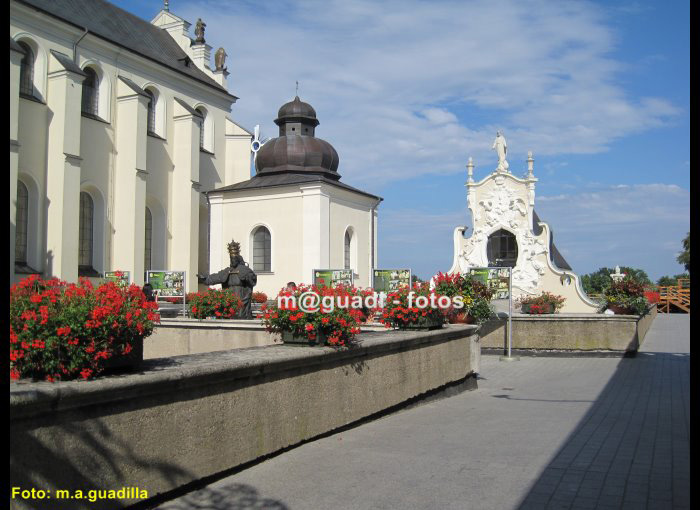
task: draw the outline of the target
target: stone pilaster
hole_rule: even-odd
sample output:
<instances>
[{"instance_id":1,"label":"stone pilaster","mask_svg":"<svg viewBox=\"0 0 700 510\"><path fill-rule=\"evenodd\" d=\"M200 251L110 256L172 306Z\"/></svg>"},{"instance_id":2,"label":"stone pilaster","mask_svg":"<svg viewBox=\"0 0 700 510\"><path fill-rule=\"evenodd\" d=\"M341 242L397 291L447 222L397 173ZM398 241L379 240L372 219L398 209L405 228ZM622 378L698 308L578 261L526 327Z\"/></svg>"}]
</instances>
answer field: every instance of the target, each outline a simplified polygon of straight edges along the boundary
<instances>
[{"instance_id":1,"label":"stone pilaster","mask_svg":"<svg viewBox=\"0 0 700 510\"><path fill-rule=\"evenodd\" d=\"M303 267L302 282L309 284L312 283L312 273L314 269L328 269L330 262L330 227L329 223L330 215L330 198L319 185L302 186L302 220L303 224L302 239L302 253Z\"/></svg>"},{"instance_id":2,"label":"stone pilaster","mask_svg":"<svg viewBox=\"0 0 700 510\"><path fill-rule=\"evenodd\" d=\"M81 97L82 89L81 85L85 75L66 55L52 51L49 64L47 103L51 116L48 133L47 162L47 197L48 201L47 222L47 247L46 274L70 281L78 281L78 271L79 211L81 159L80 153Z\"/></svg>"},{"instance_id":3,"label":"stone pilaster","mask_svg":"<svg viewBox=\"0 0 700 510\"><path fill-rule=\"evenodd\" d=\"M18 132L20 64L24 54L20 45L11 40L10 49L10 74L9 79L10 101L10 166L9 170L10 178L10 261L10 282L14 281L15 247L16 225L16 208L19 152Z\"/></svg>"},{"instance_id":4,"label":"stone pilaster","mask_svg":"<svg viewBox=\"0 0 700 510\"><path fill-rule=\"evenodd\" d=\"M196 291L197 285L199 229L199 204L200 200L199 185L199 144L201 115L181 100L175 98L173 115L174 123L173 158L174 166L171 193L171 230L172 234L169 269L187 271L187 291Z\"/></svg>"},{"instance_id":5,"label":"stone pilaster","mask_svg":"<svg viewBox=\"0 0 700 510\"><path fill-rule=\"evenodd\" d=\"M230 119L226 117L225 142L226 157L225 162L225 181L222 185L226 186L247 180L251 178L251 144L253 139L253 135Z\"/></svg>"},{"instance_id":6,"label":"stone pilaster","mask_svg":"<svg viewBox=\"0 0 700 510\"><path fill-rule=\"evenodd\" d=\"M227 266L229 261L225 258L224 254L226 250L225 246L228 241L223 238L223 211L224 207L223 200L223 195L210 195L209 199L210 215L209 240L209 246L210 250L209 257L209 263L210 273Z\"/></svg>"},{"instance_id":7,"label":"stone pilaster","mask_svg":"<svg viewBox=\"0 0 700 510\"><path fill-rule=\"evenodd\" d=\"M117 155L115 160L113 240L112 245L112 270L127 270L131 272L133 282L143 286L144 278L145 224L147 140L147 113L148 97L145 92L128 79L120 77L117 83L117 110L115 132L115 147Z\"/></svg>"}]
</instances>

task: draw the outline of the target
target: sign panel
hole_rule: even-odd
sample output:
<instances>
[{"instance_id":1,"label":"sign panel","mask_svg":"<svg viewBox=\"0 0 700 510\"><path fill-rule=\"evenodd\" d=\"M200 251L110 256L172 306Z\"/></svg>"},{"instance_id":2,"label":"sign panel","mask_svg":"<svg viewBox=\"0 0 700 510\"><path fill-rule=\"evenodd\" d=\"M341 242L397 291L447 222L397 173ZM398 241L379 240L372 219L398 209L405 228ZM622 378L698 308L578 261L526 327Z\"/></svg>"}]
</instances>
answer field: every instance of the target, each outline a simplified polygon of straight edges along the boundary
<instances>
[{"instance_id":1,"label":"sign panel","mask_svg":"<svg viewBox=\"0 0 700 510\"><path fill-rule=\"evenodd\" d=\"M131 280L129 271L106 271L104 274L104 279L108 281L113 281L119 285L125 286L129 285Z\"/></svg>"},{"instance_id":2,"label":"sign panel","mask_svg":"<svg viewBox=\"0 0 700 510\"><path fill-rule=\"evenodd\" d=\"M354 280L354 275L352 270L348 269L315 269L313 272L313 283L319 287L334 287L338 285L353 286Z\"/></svg>"},{"instance_id":3,"label":"sign panel","mask_svg":"<svg viewBox=\"0 0 700 510\"><path fill-rule=\"evenodd\" d=\"M373 289L377 292L388 292L397 290L402 286L411 286L411 269L373 269Z\"/></svg>"},{"instance_id":4,"label":"sign panel","mask_svg":"<svg viewBox=\"0 0 700 510\"><path fill-rule=\"evenodd\" d=\"M487 285L493 292L493 299L509 299L510 295L509 286L510 274L512 269L509 267L488 268L470 268L468 274L477 280Z\"/></svg>"},{"instance_id":5,"label":"sign panel","mask_svg":"<svg viewBox=\"0 0 700 510\"><path fill-rule=\"evenodd\" d=\"M168 297L180 297L184 299L186 290L185 287L185 271L148 271L147 273L147 280L153 288L155 293L159 298Z\"/></svg>"}]
</instances>

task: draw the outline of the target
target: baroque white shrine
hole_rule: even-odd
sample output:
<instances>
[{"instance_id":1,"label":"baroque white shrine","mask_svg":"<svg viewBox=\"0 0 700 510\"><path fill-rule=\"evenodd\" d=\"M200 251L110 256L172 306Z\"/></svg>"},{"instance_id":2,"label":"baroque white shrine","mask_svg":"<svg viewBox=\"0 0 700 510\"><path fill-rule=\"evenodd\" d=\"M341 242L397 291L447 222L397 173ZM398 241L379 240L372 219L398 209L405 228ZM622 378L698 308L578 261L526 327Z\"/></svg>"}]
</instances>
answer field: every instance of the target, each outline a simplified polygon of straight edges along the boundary
<instances>
[{"instance_id":1,"label":"baroque white shrine","mask_svg":"<svg viewBox=\"0 0 700 510\"><path fill-rule=\"evenodd\" d=\"M471 236L465 238L466 226L456 227L453 234L454 244L453 263L449 273L464 273L475 267L512 267L513 298L517 298L523 295L533 295L547 291L567 298L561 311L569 313L595 313L598 307L583 291L579 277L571 268L554 244L552 232L548 224L540 220L535 211L535 185L538 180L534 175L534 159L531 152L528 153L527 172L523 177L517 177L510 172L506 156L507 147L505 139L499 131L492 147L497 152L499 161L496 170L476 183L473 177L474 164L470 156L467 168L467 205L472 214L473 227Z\"/></svg>"}]
</instances>

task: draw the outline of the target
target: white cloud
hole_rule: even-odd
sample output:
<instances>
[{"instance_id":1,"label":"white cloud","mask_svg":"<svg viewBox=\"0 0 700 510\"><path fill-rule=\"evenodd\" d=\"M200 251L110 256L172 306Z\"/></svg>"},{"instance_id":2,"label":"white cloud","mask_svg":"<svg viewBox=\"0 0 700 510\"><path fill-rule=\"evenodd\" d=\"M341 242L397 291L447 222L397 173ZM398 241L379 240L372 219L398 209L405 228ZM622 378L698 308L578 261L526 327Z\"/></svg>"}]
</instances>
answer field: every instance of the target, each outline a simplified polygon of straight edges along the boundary
<instances>
[{"instance_id":1,"label":"white cloud","mask_svg":"<svg viewBox=\"0 0 700 510\"><path fill-rule=\"evenodd\" d=\"M642 268L654 279L666 274L677 274L683 270L674 260L681 249L681 241L689 229L689 192L675 185L661 184L599 185L595 190L548 196L538 196L535 207L542 221L548 223L555 235L556 245L576 272L584 274L604 266L613 268L616 264ZM382 212L379 232L380 240L380 265L387 267L412 267L415 273L425 278L451 267L453 244L452 236L454 228L461 225L473 226L465 208L438 213L413 208L389 209Z\"/></svg>"},{"instance_id":2,"label":"white cloud","mask_svg":"<svg viewBox=\"0 0 700 510\"><path fill-rule=\"evenodd\" d=\"M600 187L594 191L538 197L536 206L539 216L550 225L555 233L556 244L576 271L586 273L603 266L612 267L616 264L643 268L655 279L662 275L679 273L683 268L674 260L681 249L681 241L689 229L690 192L678 186L666 184L635 184Z\"/></svg>"},{"instance_id":3,"label":"white cloud","mask_svg":"<svg viewBox=\"0 0 700 510\"><path fill-rule=\"evenodd\" d=\"M279 106L293 97L295 80L300 81L300 96L316 107L321 123L316 134L332 143L340 153L343 178L352 184L375 183L427 174L461 172L470 153L478 165L490 165L494 158L489 150L496 128L506 131L513 166L523 166L526 150L549 155L599 152L606 149L610 141L660 125L679 110L663 98L632 97L616 80L625 65L610 58L616 39L603 10L586 2L507 1L435 2L339 0L323 2L306 1L268 4L257 2L196 2L178 6L177 13L192 21L201 16L207 23L207 41L228 48L231 91L242 99L233 108L234 119L249 127L259 123L267 136L277 135L272 121Z\"/></svg>"}]
</instances>

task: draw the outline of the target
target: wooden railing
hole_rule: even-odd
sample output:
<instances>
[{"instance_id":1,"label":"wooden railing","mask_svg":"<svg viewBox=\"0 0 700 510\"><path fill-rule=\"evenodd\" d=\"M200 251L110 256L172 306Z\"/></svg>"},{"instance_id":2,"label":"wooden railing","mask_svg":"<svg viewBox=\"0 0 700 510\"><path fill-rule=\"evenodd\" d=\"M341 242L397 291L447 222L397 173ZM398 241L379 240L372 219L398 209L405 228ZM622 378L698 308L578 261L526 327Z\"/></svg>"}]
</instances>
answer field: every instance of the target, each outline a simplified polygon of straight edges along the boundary
<instances>
[{"instance_id":1,"label":"wooden railing","mask_svg":"<svg viewBox=\"0 0 700 510\"><path fill-rule=\"evenodd\" d=\"M690 312L690 279L678 279L676 286L659 286L659 292L660 296L658 306L658 312L669 313L673 311L682 311L688 313Z\"/></svg>"}]
</instances>

